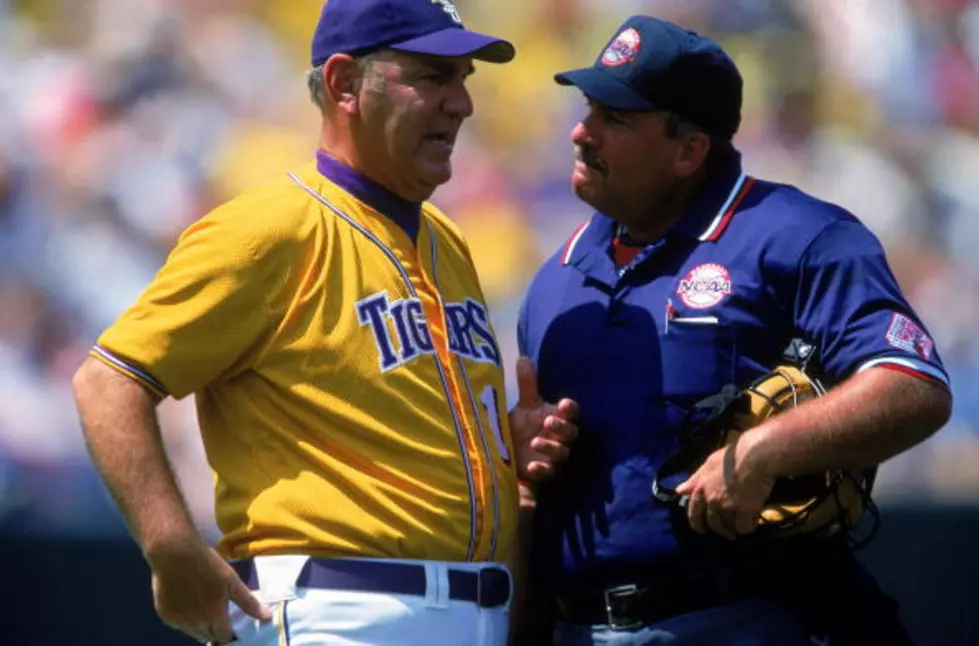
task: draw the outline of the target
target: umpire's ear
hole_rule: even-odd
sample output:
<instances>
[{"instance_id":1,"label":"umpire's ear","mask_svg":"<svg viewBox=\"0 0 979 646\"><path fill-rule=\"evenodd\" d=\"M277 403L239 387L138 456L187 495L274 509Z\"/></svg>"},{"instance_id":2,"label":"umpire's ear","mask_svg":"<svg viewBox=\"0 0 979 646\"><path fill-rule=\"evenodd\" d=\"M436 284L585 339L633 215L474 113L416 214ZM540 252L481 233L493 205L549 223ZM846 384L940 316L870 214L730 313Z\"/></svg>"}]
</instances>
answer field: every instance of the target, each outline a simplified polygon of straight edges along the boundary
<instances>
[{"instance_id":1,"label":"umpire's ear","mask_svg":"<svg viewBox=\"0 0 979 646\"><path fill-rule=\"evenodd\" d=\"M679 144L674 166L676 175L681 178L690 177L704 166L712 145L710 136L698 129L678 135L677 139Z\"/></svg>"},{"instance_id":2,"label":"umpire's ear","mask_svg":"<svg viewBox=\"0 0 979 646\"><path fill-rule=\"evenodd\" d=\"M329 111L335 109L343 112L350 116L355 116L359 111L359 91L361 83L361 70L356 61L350 54L340 54L331 55L323 65L324 110Z\"/></svg>"}]
</instances>

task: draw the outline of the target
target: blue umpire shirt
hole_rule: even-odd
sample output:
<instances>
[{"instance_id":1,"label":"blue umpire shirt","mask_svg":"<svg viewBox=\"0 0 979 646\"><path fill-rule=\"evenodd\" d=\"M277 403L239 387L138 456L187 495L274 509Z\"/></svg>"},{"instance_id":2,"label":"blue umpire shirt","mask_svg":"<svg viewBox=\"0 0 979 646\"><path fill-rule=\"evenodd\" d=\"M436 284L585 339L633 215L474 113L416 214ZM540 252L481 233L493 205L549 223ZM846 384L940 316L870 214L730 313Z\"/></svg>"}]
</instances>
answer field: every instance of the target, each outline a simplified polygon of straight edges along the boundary
<instances>
[{"instance_id":1,"label":"blue umpire shirt","mask_svg":"<svg viewBox=\"0 0 979 646\"><path fill-rule=\"evenodd\" d=\"M831 385L874 365L900 370L948 387L948 378L927 331L902 294L876 237L849 212L790 187L746 177L737 153L728 165L716 172L678 223L660 241L649 245L627 266L617 267L610 252L618 224L596 212L537 273L522 304L518 332L521 353L532 358L537 368L540 392L547 401L568 397L580 402L579 437L559 478L539 490L532 567L535 577L566 590L578 580L608 584L625 581L637 567L704 565L702 547L710 540L716 552L722 539L702 539L691 532L684 516L651 496L653 470L678 447L681 426L692 404L731 383L742 385L768 371L794 337L815 345L822 380Z\"/></svg>"}]
</instances>

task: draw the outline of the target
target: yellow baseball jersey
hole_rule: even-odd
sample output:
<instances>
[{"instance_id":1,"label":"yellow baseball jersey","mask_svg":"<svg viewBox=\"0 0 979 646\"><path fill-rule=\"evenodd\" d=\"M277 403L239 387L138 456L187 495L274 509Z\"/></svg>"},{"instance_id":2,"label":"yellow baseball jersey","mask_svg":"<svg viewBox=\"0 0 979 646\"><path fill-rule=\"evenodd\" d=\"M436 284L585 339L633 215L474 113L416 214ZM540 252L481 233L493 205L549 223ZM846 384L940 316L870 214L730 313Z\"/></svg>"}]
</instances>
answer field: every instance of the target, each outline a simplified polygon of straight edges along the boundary
<instances>
[{"instance_id":1,"label":"yellow baseball jersey","mask_svg":"<svg viewBox=\"0 0 979 646\"><path fill-rule=\"evenodd\" d=\"M100 336L92 354L162 396L183 397L194 392L205 451L214 473L221 554L234 559L260 554L297 553L338 557L377 557L469 561L507 561L516 529L518 498L500 352L466 243L457 228L431 204L421 204L414 242L401 225L323 174L324 155L319 162L220 206L184 231L169 258L137 302Z\"/></svg>"}]
</instances>

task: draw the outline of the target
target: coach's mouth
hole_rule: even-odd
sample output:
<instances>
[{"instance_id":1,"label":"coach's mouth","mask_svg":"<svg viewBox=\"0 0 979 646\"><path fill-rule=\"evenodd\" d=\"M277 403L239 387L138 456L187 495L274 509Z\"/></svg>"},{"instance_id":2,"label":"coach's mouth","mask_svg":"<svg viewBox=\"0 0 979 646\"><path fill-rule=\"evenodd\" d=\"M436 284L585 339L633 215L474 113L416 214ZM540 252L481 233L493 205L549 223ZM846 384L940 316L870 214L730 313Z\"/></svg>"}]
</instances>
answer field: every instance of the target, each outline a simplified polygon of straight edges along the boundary
<instances>
[{"instance_id":1,"label":"coach's mouth","mask_svg":"<svg viewBox=\"0 0 979 646\"><path fill-rule=\"evenodd\" d=\"M450 151L453 149L456 137L454 132L450 131L435 131L424 136L424 140L427 144Z\"/></svg>"}]
</instances>

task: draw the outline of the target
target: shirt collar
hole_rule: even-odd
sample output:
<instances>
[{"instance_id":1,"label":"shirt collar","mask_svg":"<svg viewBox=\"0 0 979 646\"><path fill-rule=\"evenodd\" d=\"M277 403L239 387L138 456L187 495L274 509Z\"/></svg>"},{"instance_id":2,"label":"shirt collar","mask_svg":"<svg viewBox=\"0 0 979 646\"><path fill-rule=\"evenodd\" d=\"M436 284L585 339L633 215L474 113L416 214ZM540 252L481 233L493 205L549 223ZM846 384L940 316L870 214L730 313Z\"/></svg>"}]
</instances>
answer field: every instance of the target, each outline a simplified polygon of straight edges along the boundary
<instances>
[{"instance_id":1,"label":"shirt collar","mask_svg":"<svg viewBox=\"0 0 979 646\"><path fill-rule=\"evenodd\" d=\"M754 182L742 170L740 153L735 152L730 162L715 173L694 199L683 216L666 234L703 242L715 242L726 229L734 212ZM571 235L561 253L561 263L574 265L591 274L607 261L609 246L616 233L617 222L597 211Z\"/></svg>"},{"instance_id":2,"label":"shirt collar","mask_svg":"<svg viewBox=\"0 0 979 646\"><path fill-rule=\"evenodd\" d=\"M615 267L608 253L618 225L616 221L596 211L589 220L579 226L568 240L561 253L560 260L562 265L571 264L588 275L595 277L610 285L615 284L617 277Z\"/></svg>"},{"instance_id":3,"label":"shirt collar","mask_svg":"<svg viewBox=\"0 0 979 646\"><path fill-rule=\"evenodd\" d=\"M412 240L416 238L419 226L422 203L405 200L364 175L332 157L322 150L317 150L317 169L323 176L371 208L387 217L400 226Z\"/></svg>"},{"instance_id":4,"label":"shirt collar","mask_svg":"<svg viewBox=\"0 0 979 646\"><path fill-rule=\"evenodd\" d=\"M715 242L725 230L736 208L753 181L742 171L741 154L735 151L730 160L726 165L718 169L696 196L681 219L672 227L670 233L692 240Z\"/></svg>"}]
</instances>

